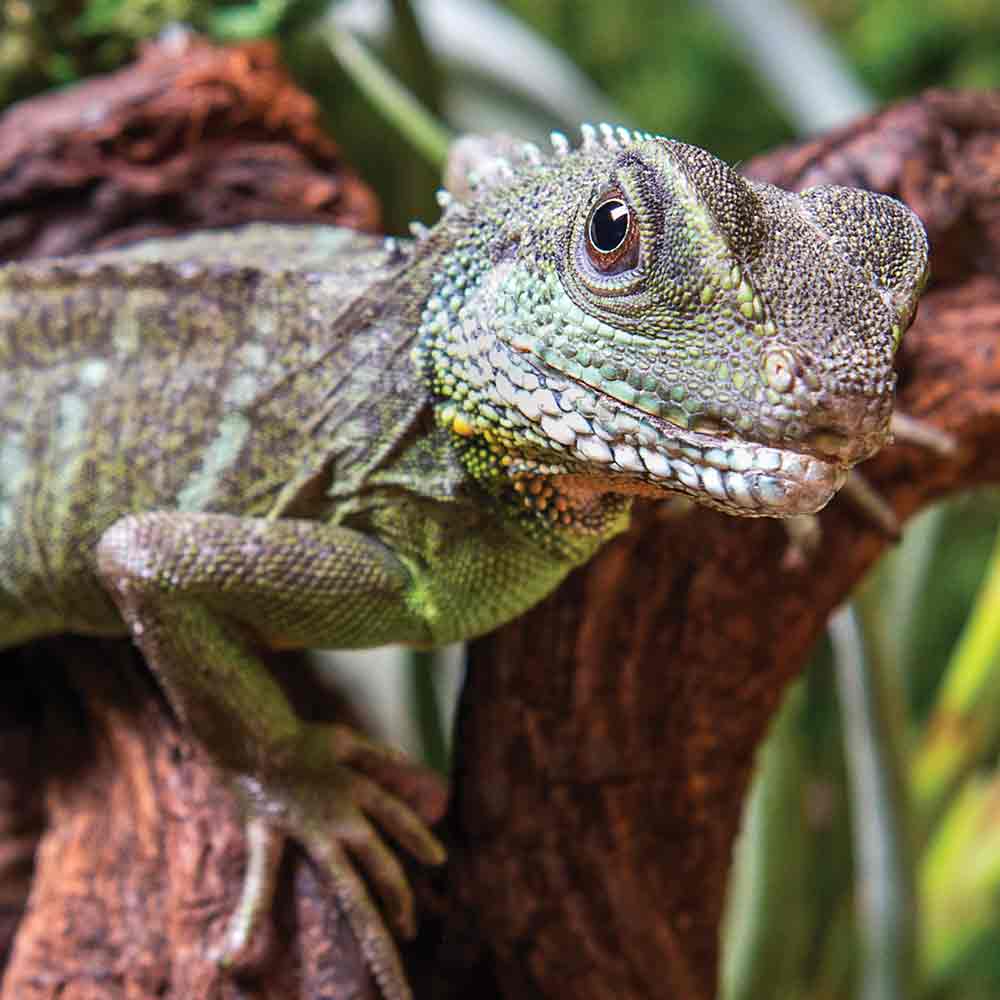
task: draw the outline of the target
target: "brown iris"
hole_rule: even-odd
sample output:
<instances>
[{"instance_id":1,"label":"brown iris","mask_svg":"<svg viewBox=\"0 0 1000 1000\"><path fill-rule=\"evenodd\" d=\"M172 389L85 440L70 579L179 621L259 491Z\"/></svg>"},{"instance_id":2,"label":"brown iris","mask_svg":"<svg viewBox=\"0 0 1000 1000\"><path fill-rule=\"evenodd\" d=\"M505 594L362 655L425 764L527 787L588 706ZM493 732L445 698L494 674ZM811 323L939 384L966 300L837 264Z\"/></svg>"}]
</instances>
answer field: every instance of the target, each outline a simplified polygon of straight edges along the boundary
<instances>
[{"instance_id":1,"label":"brown iris","mask_svg":"<svg viewBox=\"0 0 1000 1000\"><path fill-rule=\"evenodd\" d=\"M638 231L632 211L622 198L616 195L612 195L599 202L591 212L587 225L587 251L590 261L599 272L608 275L618 274L635 267L638 262Z\"/></svg>"}]
</instances>

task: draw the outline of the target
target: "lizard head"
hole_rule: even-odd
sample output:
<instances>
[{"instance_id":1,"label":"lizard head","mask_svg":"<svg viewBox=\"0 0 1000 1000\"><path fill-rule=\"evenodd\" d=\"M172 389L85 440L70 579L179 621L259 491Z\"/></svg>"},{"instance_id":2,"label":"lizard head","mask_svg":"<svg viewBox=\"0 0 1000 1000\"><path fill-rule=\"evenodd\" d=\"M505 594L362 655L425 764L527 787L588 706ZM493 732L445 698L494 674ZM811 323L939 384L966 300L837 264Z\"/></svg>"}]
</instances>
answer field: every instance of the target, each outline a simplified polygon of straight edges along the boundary
<instances>
[{"instance_id":1,"label":"lizard head","mask_svg":"<svg viewBox=\"0 0 1000 1000\"><path fill-rule=\"evenodd\" d=\"M446 211L447 240L436 291L424 310L423 337L445 424L483 444L483 456L501 457L513 476L538 470L592 480L601 489L622 493L677 492L736 514L783 516L820 510L844 482L848 469L887 443L895 379L892 360L926 279L927 239L916 215L890 197L843 187L818 187L796 194L744 178L707 152L680 142L604 127L601 136L585 127L582 147L574 151L558 136L551 157L523 145L518 162L497 144L470 156L481 174L474 189L452 182L459 196Z\"/></svg>"}]
</instances>

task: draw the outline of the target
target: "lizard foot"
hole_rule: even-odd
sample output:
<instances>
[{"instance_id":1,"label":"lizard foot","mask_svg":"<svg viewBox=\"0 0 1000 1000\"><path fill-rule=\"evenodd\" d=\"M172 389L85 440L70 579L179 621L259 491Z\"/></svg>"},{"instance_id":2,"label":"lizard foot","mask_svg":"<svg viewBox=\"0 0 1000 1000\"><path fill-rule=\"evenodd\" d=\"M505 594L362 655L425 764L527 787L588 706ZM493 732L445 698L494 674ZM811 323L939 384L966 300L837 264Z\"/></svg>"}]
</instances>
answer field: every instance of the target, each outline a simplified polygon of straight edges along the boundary
<instances>
[{"instance_id":1,"label":"lizard foot","mask_svg":"<svg viewBox=\"0 0 1000 1000\"><path fill-rule=\"evenodd\" d=\"M248 860L241 898L215 959L226 968L237 968L251 960L262 919L270 912L284 837L295 837L322 869L357 940L365 960L385 1000L410 1000L411 994L394 940L372 896L381 900L390 927L405 939L413 935L416 928L414 897L403 870L379 829L424 864L441 864L445 858L444 848L425 826L443 813L445 791L440 778L396 751L369 740L344 725L303 725L299 738L265 774L234 775L234 783L249 818L247 826Z\"/></svg>"}]
</instances>

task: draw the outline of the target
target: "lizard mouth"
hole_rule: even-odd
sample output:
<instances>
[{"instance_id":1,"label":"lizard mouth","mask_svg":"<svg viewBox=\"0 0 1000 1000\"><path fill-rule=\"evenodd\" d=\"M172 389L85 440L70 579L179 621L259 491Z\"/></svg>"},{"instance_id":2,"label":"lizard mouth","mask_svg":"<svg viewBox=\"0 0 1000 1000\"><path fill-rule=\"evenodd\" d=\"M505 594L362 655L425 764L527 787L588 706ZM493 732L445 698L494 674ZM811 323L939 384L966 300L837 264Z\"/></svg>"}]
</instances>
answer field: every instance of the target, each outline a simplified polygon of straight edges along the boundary
<instances>
[{"instance_id":1,"label":"lizard mouth","mask_svg":"<svg viewBox=\"0 0 1000 1000\"><path fill-rule=\"evenodd\" d=\"M844 440L844 455L826 439L823 453L765 444L724 432L687 429L594 389L569 376L570 387L550 393L556 406L543 408L540 424L547 435L566 445L599 476L603 465L616 492L661 496L665 492L686 495L702 503L735 515L781 517L815 513L825 506L845 483L849 469L861 456L846 454L851 445ZM578 404L581 392L586 396L602 398L604 412L583 418Z\"/></svg>"},{"instance_id":2,"label":"lizard mouth","mask_svg":"<svg viewBox=\"0 0 1000 1000\"><path fill-rule=\"evenodd\" d=\"M703 504L737 515L780 517L815 513L825 506L846 481L849 468L884 444L885 429L866 433L860 446L858 435L819 431L796 448L754 441L720 426L695 430L683 427L609 391L552 366L524 347L517 347L518 354L531 354L533 373L526 376L498 357L494 366L497 398L537 425L548 440L557 442L585 466L587 479L597 479L611 492L661 496L667 493L686 495Z\"/></svg>"},{"instance_id":3,"label":"lizard mouth","mask_svg":"<svg viewBox=\"0 0 1000 1000\"><path fill-rule=\"evenodd\" d=\"M724 436L687 431L660 419L644 417L644 421L661 426L664 436L656 442L634 444L582 437L577 439L574 450L592 464L607 459L609 473L635 476L633 493L680 493L735 515L778 517L814 513L823 508L844 484L849 466L813 454Z\"/></svg>"}]
</instances>

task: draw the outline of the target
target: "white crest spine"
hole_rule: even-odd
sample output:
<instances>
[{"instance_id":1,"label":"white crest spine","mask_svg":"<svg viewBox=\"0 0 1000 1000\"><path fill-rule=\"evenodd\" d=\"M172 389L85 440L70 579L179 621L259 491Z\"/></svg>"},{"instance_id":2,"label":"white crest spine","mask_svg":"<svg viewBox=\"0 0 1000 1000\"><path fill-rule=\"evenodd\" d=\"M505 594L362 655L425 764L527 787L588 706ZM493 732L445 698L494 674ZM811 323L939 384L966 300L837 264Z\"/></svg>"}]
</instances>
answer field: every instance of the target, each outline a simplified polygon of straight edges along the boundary
<instances>
[{"instance_id":1,"label":"white crest spine","mask_svg":"<svg viewBox=\"0 0 1000 1000\"><path fill-rule=\"evenodd\" d=\"M538 146L530 142L525 142L520 148L520 155L523 162L532 165L536 165L542 163L542 155Z\"/></svg>"}]
</instances>

